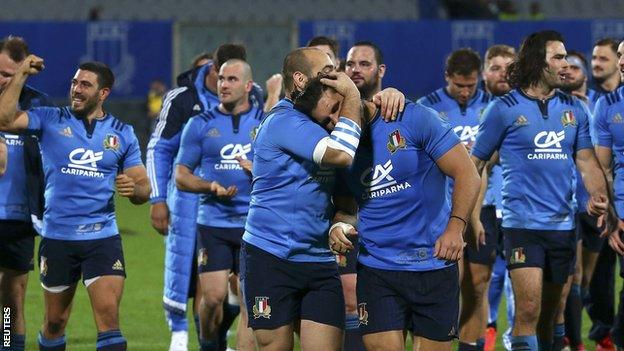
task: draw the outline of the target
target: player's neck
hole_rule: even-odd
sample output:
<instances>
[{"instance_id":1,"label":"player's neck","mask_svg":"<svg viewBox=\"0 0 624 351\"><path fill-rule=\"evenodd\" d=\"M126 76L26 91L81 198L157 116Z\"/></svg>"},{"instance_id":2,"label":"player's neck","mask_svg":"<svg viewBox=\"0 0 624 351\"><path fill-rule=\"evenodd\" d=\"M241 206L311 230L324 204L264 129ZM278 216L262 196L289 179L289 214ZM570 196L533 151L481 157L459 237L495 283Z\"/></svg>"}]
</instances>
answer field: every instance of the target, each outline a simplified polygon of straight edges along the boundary
<instances>
[{"instance_id":1,"label":"player's neck","mask_svg":"<svg viewBox=\"0 0 624 351\"><path fill-rule=\"evenodd\" d=\"M555 92L555 89L540 81L537 83L521 90L529 97L540 100L545 100L553 96Z\"/></svg>"},{"instance_id":2,"label":"player's neck","mask_svg":"<svg viewBox=\"0 0 624 351\"><path fill-rule=\"evenodd\" d=\"M620 76L619 72L615 72L617 73L609 77L600 83L599 85L604 91L611 92L617 89L617 88L620 84L621 77Z\"/></svg>"},{"instance_id":3,"label":"player's neck","mask_svg":"<svg viewBox=\"0 0 624 351\"><path fill-rule=\"evenodd\" d=\"M249 97L245 95L245 98L240 103L232 104L232 105L221 103L218 105L218 109L223 113L225 114L236 115L242 114L250 109Z\"/></svg>"}]
</instances>

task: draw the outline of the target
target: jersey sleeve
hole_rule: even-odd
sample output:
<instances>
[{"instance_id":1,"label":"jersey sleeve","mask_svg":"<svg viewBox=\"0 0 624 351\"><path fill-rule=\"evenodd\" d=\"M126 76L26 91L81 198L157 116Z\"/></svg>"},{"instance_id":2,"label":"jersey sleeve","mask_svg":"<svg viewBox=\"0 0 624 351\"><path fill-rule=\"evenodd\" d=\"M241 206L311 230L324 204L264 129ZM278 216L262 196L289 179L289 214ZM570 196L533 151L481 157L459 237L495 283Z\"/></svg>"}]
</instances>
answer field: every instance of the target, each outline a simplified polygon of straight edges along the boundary
<instances>
[{"instance_id":1,"label":"jersey sleeve","mask_svg":"<svg viewBox=\"0 0 624 351\"><path fill-rule=\"evenodd\" d=\"M122 169L125 170L137 166L142 166L143 164L141 157L141 153L139 145L138 140L134 132L134 129L130 126L126 126L127 130L126 141L127 139L129 144L122 161Z\"/></svg>"},{"instance_id":2,"label":"jersey sleeve","mask_svg":"<svg viewBox=\"0 0 624 351\"><path fill-rule=\"evenodd\" d=\"M183 87L169 91L163 100L163 107L159 116L157 125L154 132L151 137L147 148L146 163L147 169L152 191L150 195L150 202L154 203L166 201L167 191L170 179L171 179L173 166L180 142L180 138L184 122L188 116L183 108L186 103L185 99L187 87Z\"/></svg>"},{"instance_id":3,"label":"jersey sleeve","mask_svg":"<svg viewBox=\"0 0 624 351\"><path fill-rule=\"evenodd\" d=\"M607 107L608 105L605 96L601 96L596 103L594 110L593 122L591 127L595 138L594 142L598 145L603 147L612 148L612 135L608 125L607 116Z\"/></svg>"},{"instance_id":4,"label":"jersey sleeve","mask_svg":"<svg viewBox=\"0 0 624 351\"><path fill-rule=\"evenodd\" d=\"M283 115L272 123L266 126L272 129L268 132L273 143L282 150L293 154L306 160L313 161L313 154L316 146L321 139L328 137L328 133L320 126L312 121L309 117L294 111L292 112L296 114Z\"/></svg>"},{"instance_id":5,"label":"jersey sleeve","mask_svg":"<svg viewBox=\"0 0 624 351\"><path fill-rule=\"evenodd\" d=\"M454 133L449 124L441 119L435 110L422 106L415 106L413 112L418 115L411 119L412 122L410 134L413 138L415 144L423 149L430 155L432 159L436 161L452 148L460 142L459 137Z\"/></svg>"},{"instance_id":6,"label":"jersey sleeve","mask_svg":"<svg viewBox=\"0 0 624 351\"><path fill-rule=\"evenodd\" d=\"M494 152L499 149L505 134L507 128L505 120L501 113L500 106L495 100L489 104L484 111L479 127L475 143L472 149L472 155L484 161L489 160Z\"/></svg>"},{"instance_id":7,"label":"jersey sleeve","mask_svg":"<svg viewBox=\"0 0 624 351\"><path fill-rule=\"evenodd\" d=\"M583 149L592 148L592 140L590 132L590 128L589 124L590 118L590 113L586 104L578 100L579 110L579 115L577 119L577 136L575 144L575 151L581 150Z\"/></svg>"},{"instance_id":8,"label":"jersey sleeve","mask_svg":"<svg viewBox=\"0 0 624 351\"><path fill-rule=\"evenodd\" d=\"M53 118L58 118L60 114L60 109L53 107L36 107L30 109L27 111L28 117L28 125L27 130L35 134L39 134L45 127Z\"/></svg>"},{"instance_id":9,"label":"jersey sleeve","mask_svg":"<svg viewBox=\"0 0 624 351\"><path fill-rule=\"evenodd\" d=\"M181 136L180 147L176 160L176 165L184 165L192 171L198 166L201 160L202 150L202 141L203 121L201 117L192 117L184 128Z\"/></svg>"}]
</instances>

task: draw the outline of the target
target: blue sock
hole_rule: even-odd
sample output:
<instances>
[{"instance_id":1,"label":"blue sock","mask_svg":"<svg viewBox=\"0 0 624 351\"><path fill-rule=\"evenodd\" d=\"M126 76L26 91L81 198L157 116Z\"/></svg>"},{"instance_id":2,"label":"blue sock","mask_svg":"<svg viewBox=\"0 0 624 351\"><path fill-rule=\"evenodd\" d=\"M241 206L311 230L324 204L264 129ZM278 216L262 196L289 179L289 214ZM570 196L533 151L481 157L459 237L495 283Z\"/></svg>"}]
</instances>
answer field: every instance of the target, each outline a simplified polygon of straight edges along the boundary
<instances>
[{"instance_id":1,"label":"blue sock","mask_svg":"<svg viewBox=\"0 0 624 351\"><path fill-rule=\"evenodd\" d=\"M344 340L343 351L361 351L365 350L362 339L361 333L359 329L359 319L358 314L346 314L345 332L345 336Z\"/></svg>"},{"instance_id":2,"label":"blue sock","mask_svg":"<svg viewBox=\"0 0 624 351\"><path fill-rule=\"evenodd\" d=\"M127 347L127 343L120 330L111 330L107 331L98 333L96 347L96 351L126 351Z\"/></svg>"},{"instance_id":3,"label":"blue sock","mask_svg":"<svg viewBox=\"0 0 624 351\"><path fill-rule=\"evenodd\" d=\"M174 311L165 310L166 317L169 327L170 331L174 332L177 331L188 331L188 322L185 314Z\"/></svg>"},{"instance_id":4,"label":"blue sock","mask_svg":"<svg viewBox=\"0 0 624 351\"><path fill-rule=\"evenodd\" d=\"M552 347L547 351L555 350L560 351L564 346L565 328L565 324L561 323L563 324L555 324L553 332L553 338Z\"/></svg>"},{"instance_id":5,"label":"blue sock","mask_svg":"<svg viewBox=\"0 0 624 351\"><path fill-rule=\"evenodd\" d=\"M3 341L0 345L0 351L24 351L25 349L25 335L19 334L11 334L9 340L7 340L11 343L6 346L4 346L4 339Z\"/></svg>"},{"instance_id":6,"label":"blue sock","mask_svg":"<svg viewBox=\"0 0 624 351\"><path fill-rule=\"evenodd\" d=\"M209 341L207 340L200 340L200 351L217 351L218 349L218 341L214 340Z\"/></svg>"},{"instance_id":7,"label":"blue sock","mask_svg":"<svg viewBox=\"0 0 624 351\"><path fill-rule=\"evenodd\" d=\"M511 336L511 343L512 351L538 351L537 339L536 335L530 335L528 336Z\"/></svg>"},{"instance_id":8,"label":"blue sock","mask_svg":"<svg viewBox=\"0 0 624 351\"><path fill-rule=\"evenodd\" d=\"M485 341L485 339L483 338L478 338L476 341L476 343L477 351L484 351Z\"/></svg>"},{"instance_id":9,"label":"blue sock","mask_svg":"<svg viewBox=\"0 0 624 351\"><path fill-rule=\"evenodd\" d=\"M66 341L64 335L56 339L47 339L43 337L41 331L38 336L39 351L65 351L66 347Z\"/></svg>"},{"instance_id":10,"label":"blue sock","mask_svg":"<svg viewBox=\"0 0 624 351\"><path fill-rule=\"evenodd\" d=\"M194 314L194 321L197 338L198 343L201 343L201 338L200 321L199 316L198 314Z\"/></svg>"}]
</instances>

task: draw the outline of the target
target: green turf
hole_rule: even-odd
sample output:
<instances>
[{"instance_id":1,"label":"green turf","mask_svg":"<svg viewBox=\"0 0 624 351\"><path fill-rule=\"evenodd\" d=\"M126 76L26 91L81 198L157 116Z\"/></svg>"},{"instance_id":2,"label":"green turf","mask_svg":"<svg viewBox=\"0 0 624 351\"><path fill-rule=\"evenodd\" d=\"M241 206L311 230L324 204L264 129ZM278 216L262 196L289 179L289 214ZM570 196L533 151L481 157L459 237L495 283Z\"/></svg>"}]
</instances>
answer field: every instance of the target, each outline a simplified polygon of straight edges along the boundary
<instances>
[{"instance_id":1,"label":"green turf","mask_svg":"<svg viewBox=\"0 0 624 351\"><path fill-rule=\"evenodd\" d=\"M149 205L133 206L125 199L119 199L118 204L118 222L122 235L128 278L126 282L121 308L121 329L128 342L129 349L134 351L143 350L167 350L169 342L169 335L162 307L163 266L164 256L164 239L151 228L149 221ZM75 297L72 314L66 331L67 341L67 349L72 351L93 350L97 334L85 288L80 284ZM36 269L29 282L26 301L27 339L26 350L37 350L36 336L43 319L43 301L42 290L38 282L38 269ZM500 307L499 334L506 328L506 317L504 300ZM189 350L198 350L192 319L188 321L191 328ZM583 335L586 336L590 324L585 314ZM497 350L503 350L499 337ZM621 285L621 279L618 279L618 290ZM594 344L587 344L592 349Z\"/></svg>"}]
</instances>

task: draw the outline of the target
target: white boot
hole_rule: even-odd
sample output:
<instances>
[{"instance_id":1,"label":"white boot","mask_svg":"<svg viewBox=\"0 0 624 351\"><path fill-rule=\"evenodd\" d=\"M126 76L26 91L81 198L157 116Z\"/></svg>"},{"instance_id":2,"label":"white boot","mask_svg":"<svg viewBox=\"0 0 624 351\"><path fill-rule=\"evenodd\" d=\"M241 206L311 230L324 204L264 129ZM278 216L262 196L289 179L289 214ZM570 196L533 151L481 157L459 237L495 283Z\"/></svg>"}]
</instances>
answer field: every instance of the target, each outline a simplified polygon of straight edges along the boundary
<instances>
[{"instance_id":1,"label":"white boot","mask_svg":"<svg viewBox=\"0 0 624 351\"><path fill-rule=\"evenodd\" d=\"M188 332L186 331L176 331L171 333L171 341L169 349L169 351L188 351Z\"/></svg>"}]
</instances>

